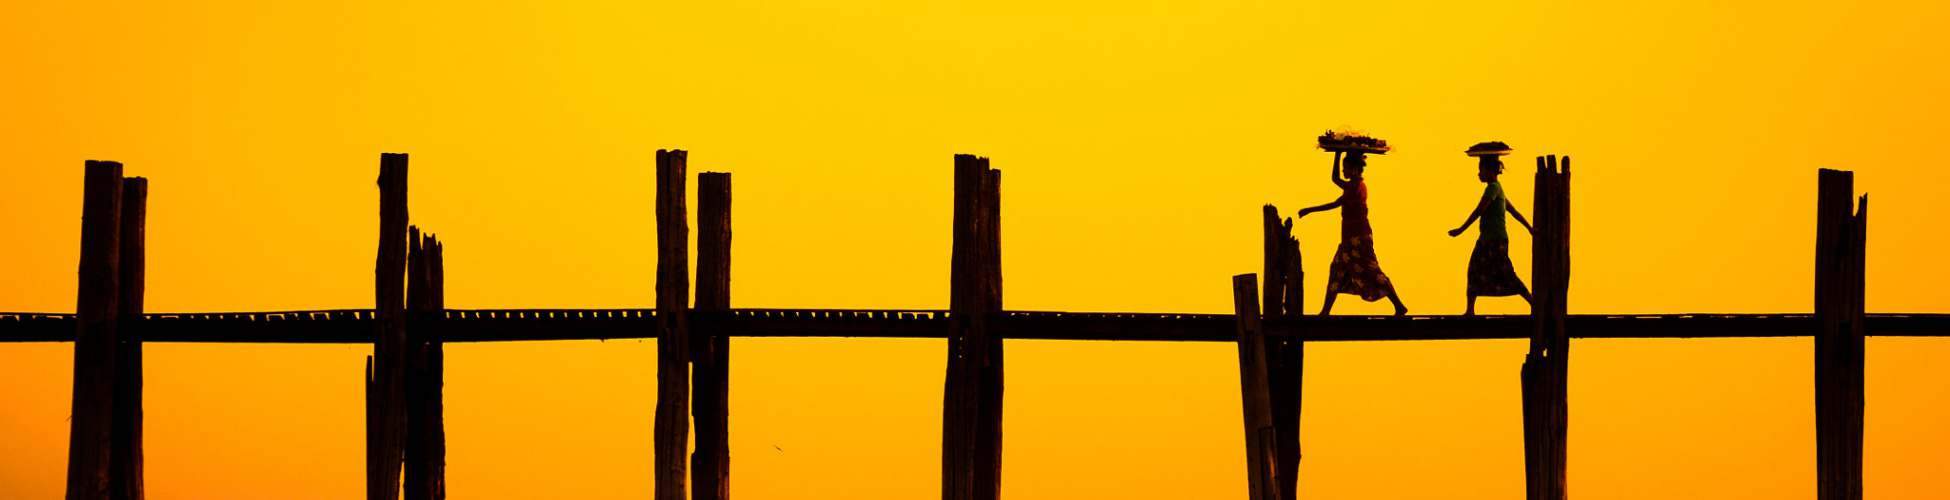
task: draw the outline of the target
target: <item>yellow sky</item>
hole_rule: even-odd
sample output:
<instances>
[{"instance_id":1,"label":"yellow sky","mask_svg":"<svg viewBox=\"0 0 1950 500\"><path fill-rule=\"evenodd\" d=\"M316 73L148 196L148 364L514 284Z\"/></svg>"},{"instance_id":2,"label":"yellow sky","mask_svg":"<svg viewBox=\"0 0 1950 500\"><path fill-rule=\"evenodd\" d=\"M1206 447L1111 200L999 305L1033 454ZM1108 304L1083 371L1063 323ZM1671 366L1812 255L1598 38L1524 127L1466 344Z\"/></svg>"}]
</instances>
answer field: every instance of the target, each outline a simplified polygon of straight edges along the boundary
<instances>
[{"instance_id":1,"label":"yellow sky","mask_svg":"<svg viewBox=\"0 0 1950 500\"><path fill-rule=\"evenodd\" d=\"M1371 161L1369 184L1380 259L1416 313L1459 313L1470 240L1442 234L1462 221L1482 189L1462 148L1481 140L1508 140L1519 153L1575 156L1573 312L1786 312L1810 310L1816 167L1850 168L1872 200L1867 299L1871 311L1950 312L1940 221L1950 210L1950 154L1944 151L1950 12L1943 2L1316 2L1310 1L624 2L530 5L504 2L100 2L13 0L0 13L0 310L72 311L83 159L115 159L150 180L148 307L155 312L370 307L378 153L411 152L412 219L446 241L450 307L649 307L654 300L653 151L688 148L693 171L734 171L734 307L946 307L952 153L985 154L1003 171L1004 272L1009 309L1229 312L1229 276L1259 270L1259 204L1292 210L1336 195L1310 139L1326 128L1355 127L1391 140L1398 152ZM1577 341L1572 367L1570 489L1580 498L1814 498L1811 340ZM1244 490L1232 345L1025 342L1008 343L1004 488L1007 498L1221 498ZM1310 345L1306 375L1301 490L1309 498L1513 498L1522 494L1518 371L1522 341ZM734 340L731 386L733 485L740 498L923 498L937 494L943 344L935 340ZM361 346L154 345L147 347L148 483L150 498L355 498L362 483ZM449 485L454 498L639 498L649 495L654 342L461 344L448 348ZM1932 498L1950 489L1948 340L1869 340L1866 479L1871 498ZM0 498L53 498L63 481L71 355L68 344L0 345ZM1298 224L1315 304L1339 216L1326 212ZM1521 159L1504 182L1514 204L1529 213L1529 165ZM1341 300L1343 313L1384 313L1387 305ZM1514 261L1528 275L1528 236L1516 235ZM1487 299L1485 313L1522 312L1510 299Z\"/></svg>"}]
</instances>

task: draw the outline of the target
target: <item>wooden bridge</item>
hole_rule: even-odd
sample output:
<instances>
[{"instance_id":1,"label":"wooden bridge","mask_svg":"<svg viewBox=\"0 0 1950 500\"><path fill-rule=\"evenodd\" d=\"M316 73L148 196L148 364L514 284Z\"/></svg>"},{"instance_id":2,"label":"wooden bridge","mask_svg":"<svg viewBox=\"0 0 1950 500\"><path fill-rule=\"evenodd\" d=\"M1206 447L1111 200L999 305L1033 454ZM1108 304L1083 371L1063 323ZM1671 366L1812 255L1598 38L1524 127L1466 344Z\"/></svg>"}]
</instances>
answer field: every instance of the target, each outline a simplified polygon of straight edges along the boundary
<instances>
[{"instance_id":1,"label":"wooden bridge","mask_svg":"<svg viewBox=\"0 0 1950 500\"><path fill-rule=\"evenodd\" d=\"M372 343L376 351L367 364L368 499L444 499L443 342L659 339L654 471L658 500L692 499L729 499L727 384L729 337L943 338L949 343L943 414L942 498L995 500L1000 494L1003 339L1230 342L1239 346L1248 499L1293 499L1298 478L1300 394L1305 342L1531 339L1521 371L1528 499L1565 499L1566 381L1570 338L1815 337L1818 495L1823 500L1860 500L1864 336L1950 336L1950 314L1865 314L1862 299L1867 197L1854 198L1850 172L1820 171L1813 314L1568 315L1570 158L1538 157L1532 276L1536 302L1529 316L1309 316L1301 313L1303 286L1298 243L1270 204L1264 211L1265 258L1262 273L1233 276L1235 315L1013 311L1003 309L1000 269L1000 173L979 156L956 155L950 309L935 310L730 309L730 175L701 173L694 300L685 209L686 152L671 150L657 153L658 272L655 309L445 309L441 242L407 223L407 155L382 154L379 180L381 218L373 309L216 313L151 313L143 311L145 178L125 178L119 162L86 163L77 313L0 313L0 342L75 342L74 391L68 470L68 499L142 499L141 344L145 342L302 343ZM694 420L696 450L685 459Z\"/></svg>"}]
</instances>

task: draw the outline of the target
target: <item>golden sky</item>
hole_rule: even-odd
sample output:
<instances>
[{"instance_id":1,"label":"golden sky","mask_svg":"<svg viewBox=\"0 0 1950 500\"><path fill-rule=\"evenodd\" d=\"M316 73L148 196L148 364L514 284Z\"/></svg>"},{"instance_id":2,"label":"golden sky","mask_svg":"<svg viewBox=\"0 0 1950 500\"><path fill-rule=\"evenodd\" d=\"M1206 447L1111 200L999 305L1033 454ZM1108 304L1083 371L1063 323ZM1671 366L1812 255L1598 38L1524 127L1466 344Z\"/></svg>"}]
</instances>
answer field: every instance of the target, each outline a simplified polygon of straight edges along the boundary
<instances>
[{"instance_id":1,"label":"golden sky","mask_svg":"<svg viewBox=\"0 0 1950 500\"><path fill-rule=\"evenodd\" d=\"M1950 212L1950 154L1944 151L1950 8L1940 1L1561 2L1249 1L712 2L117 2L10 0L0 15L0 310L72 311L83 159L115 159L150 180L148 306L154 312L370 307L379 152L411 152L412 219L444 239L450 307L650 307L654 277L653 151L688 148L693 171L734 171L734 307L946 307L952 153L984 154L1005 172L1002 243L1008 309L1228 313L1230 275L1259 270L1259 205L1291 211L1336 195L1312 136L1348 126L1390 139L1398 152L1372 160L1368 178L1380 259L1415 313L1459 313L1471 236L1448 238L1481 193L1466 146L1498 138L1518 149L1506 189L1528 214L1531 154L1574 155L1572 312L1801 312L1811 310L1815 169L1850 168L1872 200L1867 297L1871 312L1950 312L1942 219ZM1812 340L1576 341L1571 372L1570 489L1580 498L1813 499ZM1232 344L1008 342L1003 492L1010 499L1226 497L1244 490L1237 375ZM1313 344L1307 354L1300 489L1307 498L1513 498L1522 495L1518 341ZM734 340L731 383L733 485L740 498L915 499L937 495L943 342L923 340ZM149 498L356 498L363 482L361 379L366 346L149 345L146 352ZM641 498L649 495L654 341L450 345L446 391L450 490L455 498ZM1871 498L1936 498L1949 489L1950 339L1870 339L1867 354L1866 488ZM55 498L63 488L72 353L69 344L0 344L0 498ZM1331 212L1298 223L1314 304L1338 226ZM1340 300L1342 313L1384 313L1387 304ZM1486 298L1485 313L1522 312L1521 301ZM1515 264L1528 275L1528 236L1517 232Z\"/></svg>"}]
</instances>

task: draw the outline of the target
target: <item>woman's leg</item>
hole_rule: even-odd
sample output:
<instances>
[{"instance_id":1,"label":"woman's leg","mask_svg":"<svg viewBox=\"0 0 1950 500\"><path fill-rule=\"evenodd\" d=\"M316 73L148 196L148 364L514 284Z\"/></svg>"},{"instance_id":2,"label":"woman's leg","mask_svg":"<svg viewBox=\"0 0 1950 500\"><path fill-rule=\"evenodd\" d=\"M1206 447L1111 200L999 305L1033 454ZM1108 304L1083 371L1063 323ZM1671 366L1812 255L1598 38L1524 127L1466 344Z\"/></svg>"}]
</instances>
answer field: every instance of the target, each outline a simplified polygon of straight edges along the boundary
<instances>
[{"instance_id":1,"label":"woman's leg","mask_svg":"<svg viewBox=\"0 0 1950 500\"><path fill-rule=\"evenodd\" d=\"M1392 303L1395 309L1394 316L1405 316L1407 312L1407 309L1395 291L1391 287L1388 292L1387 297Z\"/></svg>"},{"instance_id":2,"label":"woman's leg","mask_svg":"<svg viewBox=\"0 0 1950 500\"><path fill-rule=\"evenodd\" d=\"M1465 316L1474 316L1474 309L1478 296L1474 294L1467 294L1466 309L1464 313Z\"/></svg>"},{"instance_id":3,"label":"woman's leg","mask_svg":"<svg viewBox=\"0 0 1950 500\"><path fill-rule=\"evenodd\" d=\"M1324 294L1323 305L1319 315L1322 316L1327 316L1330 314L1338 294L1333 291L1331 287Z\"/></svg>"}]
</instances>

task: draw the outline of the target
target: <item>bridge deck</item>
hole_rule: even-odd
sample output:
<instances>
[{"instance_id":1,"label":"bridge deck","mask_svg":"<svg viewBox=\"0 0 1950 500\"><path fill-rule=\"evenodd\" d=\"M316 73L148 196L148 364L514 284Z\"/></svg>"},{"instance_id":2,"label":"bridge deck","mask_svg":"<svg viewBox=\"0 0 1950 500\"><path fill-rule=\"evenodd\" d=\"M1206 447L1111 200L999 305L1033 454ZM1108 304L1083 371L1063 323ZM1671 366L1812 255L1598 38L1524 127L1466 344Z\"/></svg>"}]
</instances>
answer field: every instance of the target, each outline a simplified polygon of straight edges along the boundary
<instances>
[{"instance_id":1,"label":"bridge deck","mask_svg":"<svg viewBox=\"0 0 1950 500\"><path fill-rule=\"evenodd\" d=\"M323 310L228 313L151 313L129 326L148 342L257 343L371 343L373 327L371 310ZM718 314L694 313L692 324L701 330L726 332L735 337L946 338L948 312L934 310L738 309ZM444 311L439 327L448 342L638 339L654 338L654 309L499 309ZM1231 314L1093 313L1006 311L996 327L1005 339L1140 341L1234 341L1236 336ZM1528 339L1533 325L1528 316L1337 316L1266 321L1268 336L1301 336L1309 341ZM1818 327L1810 314L1668 314L1660 315L1569 315L1567 328L1575 338L1715 338L1811 336ZM0 313L0 342L71 342L76 328L71 314ZM1950 336L1950 314L1870 314L1866 326L1871 336Z\"/></svg>"}]
</instances>

